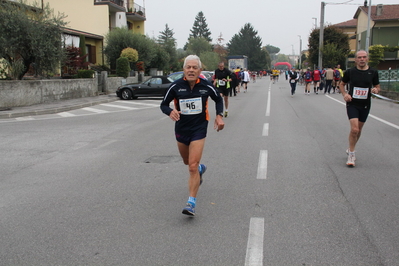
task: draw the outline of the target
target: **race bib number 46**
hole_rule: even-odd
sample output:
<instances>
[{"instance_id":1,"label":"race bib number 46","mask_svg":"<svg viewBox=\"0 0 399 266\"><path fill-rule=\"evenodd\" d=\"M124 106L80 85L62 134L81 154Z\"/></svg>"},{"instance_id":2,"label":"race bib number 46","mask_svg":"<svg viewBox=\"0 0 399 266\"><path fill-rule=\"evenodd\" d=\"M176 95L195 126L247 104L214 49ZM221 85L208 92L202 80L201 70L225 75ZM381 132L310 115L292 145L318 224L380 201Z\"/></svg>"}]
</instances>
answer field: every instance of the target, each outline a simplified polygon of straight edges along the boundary
<instances>
[{"instance_id":1,"label":"race bib number 46","mask_svg":"<svg viewBox=\"0 0 399 266\"><path fill-rule=\"evenodd\" d=\"M187 115L191 115L198 114L202 113L202 99L203 98L199 97L198 98L184 99L179 100L179 104L181 112L181 114Z\"/></svg>"},{"instance_id":2,"label":"race bib number 46","mask_svg":"<svg viewBox=\"0 0 399 266\"><path fill-rule=\"evenodd\" d=\"M364 88L354 87L353 94L353 96L352 97L356 99L367 99L368 95L369 88Z\"/></svg>"}]
</instances>

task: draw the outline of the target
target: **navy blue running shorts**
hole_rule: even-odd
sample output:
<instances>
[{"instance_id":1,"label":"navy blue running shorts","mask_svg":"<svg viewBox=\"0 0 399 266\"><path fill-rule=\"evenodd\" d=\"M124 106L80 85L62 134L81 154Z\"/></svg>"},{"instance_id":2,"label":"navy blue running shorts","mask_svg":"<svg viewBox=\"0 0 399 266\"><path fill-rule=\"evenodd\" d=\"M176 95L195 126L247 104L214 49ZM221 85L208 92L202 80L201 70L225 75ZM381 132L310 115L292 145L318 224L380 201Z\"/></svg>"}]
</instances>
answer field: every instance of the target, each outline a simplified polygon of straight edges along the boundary
<instances>
[{"instance_id":1,"label":"navy blue running shorts","mask_svg":"<svg viewBox=\"0 0 399 266\"><path fill-rule=\"evenodd\" d=\"M206 136L206 132L199 132L201 133L196 133L190 136L184 136L177 133L175 133L176 139L179 142L184 144L188 146L193 141L199 140L205 138Z\"/></svg>"},{"instance_id":2,"label":"navy blue running shorts","mask_svg":"<svg viewBox=\"0 0 399 266\"><path fill-rule=\"evenodd\" d=\"M347 114L349 119L358 118L360 122L366 122L368 116L370 111L370 108L360 106L352 105L347 105Z\"/></svg>"}]
</instances>

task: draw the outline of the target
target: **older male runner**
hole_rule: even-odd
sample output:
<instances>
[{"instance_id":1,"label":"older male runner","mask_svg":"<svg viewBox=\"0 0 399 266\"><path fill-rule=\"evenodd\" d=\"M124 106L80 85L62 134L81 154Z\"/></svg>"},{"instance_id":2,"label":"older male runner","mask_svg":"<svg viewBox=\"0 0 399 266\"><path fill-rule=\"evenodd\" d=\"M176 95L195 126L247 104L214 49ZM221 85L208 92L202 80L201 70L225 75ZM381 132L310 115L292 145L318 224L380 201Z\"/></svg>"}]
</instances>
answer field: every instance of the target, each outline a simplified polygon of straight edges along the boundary
<instances>
[{"instance_id":1,"label":"older male runner","mask_svg":"<svg viewBox=\"0 0 399 266\"><path fill-rule=\"evenodd\" d=\"M202 182L202 175L206 170L206 166L200 163L207 133L208 122L210 118L208 111L208 97L215 101L216 115L214 127L217 131L224 129L223 114L223 99L213 86L206 80L199 78L202 69L202 65L199 57L195 55L190 55L185 58L183 67L184 77L173 82L169 88L160 106L162 112L169 116L175 122L175 133L178 149L185 165L188 165L189 175L189 180L188 184L189 192L189 196L187 204L181 213L192 216L195 216L195 210L197 193ZM169 103L174 100L174 109L170 108Z\"/></svg>"}]
</instances>

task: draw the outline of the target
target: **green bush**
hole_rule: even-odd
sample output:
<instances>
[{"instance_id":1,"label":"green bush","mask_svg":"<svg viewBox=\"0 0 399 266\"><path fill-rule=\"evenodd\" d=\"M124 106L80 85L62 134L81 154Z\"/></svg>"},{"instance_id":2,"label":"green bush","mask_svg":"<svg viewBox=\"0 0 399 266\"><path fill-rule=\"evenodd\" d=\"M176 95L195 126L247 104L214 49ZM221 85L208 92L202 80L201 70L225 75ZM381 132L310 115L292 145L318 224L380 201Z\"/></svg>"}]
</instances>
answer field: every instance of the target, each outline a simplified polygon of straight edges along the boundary
<instances>
[{"instance_id":1,"label":"green bush","mask_svg":"<svg viewBox=\"0 0 399 266\"><path fill-rule=\"evenodd\" d=\"M77 77L78 78L93 78L94 72L96 71L90 70L78 70Z\"/></svg>"},{"instance_id":2,"label":"green bush","mask_svg":"<svg viewBox=\"0 0 399 266\"><path fill-rule=\"evenodd\" d=\"M130 66L128 58L124 57L119 57L116 62L116 72L117 76L127 78L131 69L130 70Z\"/></svg>"}]
</instances>

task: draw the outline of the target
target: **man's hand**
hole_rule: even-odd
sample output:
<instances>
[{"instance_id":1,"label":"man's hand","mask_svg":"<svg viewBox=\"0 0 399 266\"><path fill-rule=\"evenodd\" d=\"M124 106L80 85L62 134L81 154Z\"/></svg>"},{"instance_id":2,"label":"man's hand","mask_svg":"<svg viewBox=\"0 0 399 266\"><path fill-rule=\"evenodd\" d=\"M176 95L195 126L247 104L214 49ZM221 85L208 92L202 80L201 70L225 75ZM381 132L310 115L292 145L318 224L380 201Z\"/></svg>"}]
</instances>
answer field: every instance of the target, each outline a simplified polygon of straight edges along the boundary
<instances>
[{"instance_id":1,"label":"man's hand","mask_svg":"<svg viewBox=\"0 0 399 266\"><path fill-rule=\"evenodd\" d=\"M177 121L180 120L180 113L182 112L175 110L177 109L173 109L170 114L169 116L173 121Z\"/></svg>"},{"instance_id":2,"label":"man's hand","mask_svg":"<svg viewBox=\"0 0 399 266\"><path fill-rule=\"evenodd\" d=\"M375 87L374 86L371 90L372 93L374 94L378 94L379 92L379 88Z\"/></svg>"},{"instance_id":3,"label":"man's hand","mask_svg":"<svg viewBox=\"0 0 399 266\"><path fill-rule=\"evenodd\" d=\"M224 122L222 118L222 116L218 115L217 115L215 119L214 125L214 129L218 131L216 132L218 132L224 128Z\"/></svg>"},{"instance_id":4,"label":"man's hand","mask_svg":"<svg viewBox=\"0 0 399 266\"><path fill-rule=\"evenodd\" d=\"M345 95L343 97L346 102L350 102L352 99L351 95L350 95L347 93L345 93Z\"/></svg>"}]
</instances>

